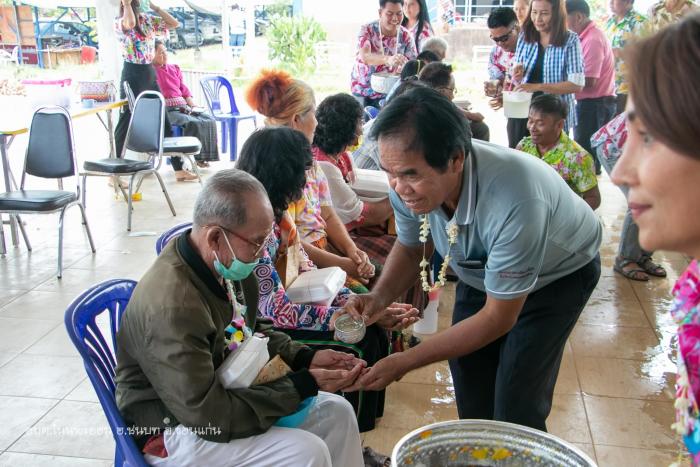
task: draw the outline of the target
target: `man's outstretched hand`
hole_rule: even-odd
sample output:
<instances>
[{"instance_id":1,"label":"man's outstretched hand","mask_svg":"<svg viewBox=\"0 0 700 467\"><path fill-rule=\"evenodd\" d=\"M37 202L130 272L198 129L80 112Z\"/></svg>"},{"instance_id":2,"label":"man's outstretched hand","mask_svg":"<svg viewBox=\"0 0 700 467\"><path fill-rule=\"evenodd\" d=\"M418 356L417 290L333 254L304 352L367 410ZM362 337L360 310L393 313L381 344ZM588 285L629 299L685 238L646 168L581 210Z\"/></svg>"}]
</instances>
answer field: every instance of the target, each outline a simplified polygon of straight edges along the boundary
<instances>
[{"instance_id":1,"label":"man's outstretched hand","mask_svg":"<svg viewBox=\"0 0 700 467\"><path fill-rule=\"evenodd\" d=\"M336 351L329 349L325 349L316 352L310 364L309 369L343 370L352 370L356 365L360 364L363 368L367 365L365 361L356 357L353 355L348 353Z\"/></svg>"}]
</instances>

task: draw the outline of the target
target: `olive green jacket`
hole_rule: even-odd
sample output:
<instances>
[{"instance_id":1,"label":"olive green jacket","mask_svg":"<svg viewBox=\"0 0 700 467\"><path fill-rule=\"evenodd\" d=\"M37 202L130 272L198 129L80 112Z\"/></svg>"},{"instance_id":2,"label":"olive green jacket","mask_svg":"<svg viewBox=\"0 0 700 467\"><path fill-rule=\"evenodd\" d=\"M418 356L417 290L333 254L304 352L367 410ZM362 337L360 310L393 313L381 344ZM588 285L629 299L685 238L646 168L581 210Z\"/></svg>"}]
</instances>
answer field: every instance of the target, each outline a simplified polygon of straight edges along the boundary
<instances>
[{"instance_id":1,"label":"olive green jacket","mask_svg":"<svg viewBox=\"0 0 700 467\"><path fill-rule=\"evenodd\" d=\"M169 243L138 284L122 318L117 337L116 400L126 423L132 427L132 434L141 445L152 435L164 429L181 424L194 430L198 436L217 443L260 434L266 431L281 417L296 411L300 401L318 393L318 387L307 369L314 352L304 345L294 342L285 334L272 330L271 322L256 318L258 285L254 275L236 284L239 302L247 305L246 322L249 327L268 336L270 357L278 354L295 372L273 382L242 389L227 390L219 382L215 373L227 354L223 332L232 320L232 307L221 284L190 244L188 232Z\"/></svg>"}]
</instances>

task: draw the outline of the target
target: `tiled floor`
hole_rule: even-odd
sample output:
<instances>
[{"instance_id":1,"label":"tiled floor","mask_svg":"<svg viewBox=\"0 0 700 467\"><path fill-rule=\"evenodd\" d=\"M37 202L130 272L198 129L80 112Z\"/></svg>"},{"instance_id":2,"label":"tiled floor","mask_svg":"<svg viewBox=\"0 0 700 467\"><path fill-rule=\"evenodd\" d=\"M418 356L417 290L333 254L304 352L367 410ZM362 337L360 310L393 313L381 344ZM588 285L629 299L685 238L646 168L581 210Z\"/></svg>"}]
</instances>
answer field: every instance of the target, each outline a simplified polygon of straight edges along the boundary
<instances>
[{"instance_id":1,"label":"tiled floor","mask_svg":"<svg viewBox=\"0 0 700 467\"><path fill-rule=\"evenodd\" d=\"M126 208L123 202L116 200L103 179L90 179L88 189L88 214L98 251L91 255L76 212L68 214L65 224L66 236L63 280L55 279L56 243L56 216L28 216L24 218L35 250L29 255L22 245L0 260L0 466L60 465L71 466L109 466L113 457L113 440L80 361L65 332L62 317L67 304L82 290L99 281L114 277L139 278L155 257L155 235L174 224L189 219L198 185L176 183L169 167L161 169L179 214L172 218L153 179L144 183L144 200L135 204L133 235L125 233ZM670 278L635 284L612 273L611 266L617 244L624 205L622 195L602 177L603 207L598 211L607 230L602 251L603 275L567 346L555 394L554 407L548 422L551 432L579 446L603 466L662 466L674 461L680 444L669 428L673 420L673 326L667 312L671 286L688 262L679 255L657 254L657 259L668 268ZM389 453L397 440L409 431L432 422L456 418L452 383L446 363L438 363L414 372L389 388L387 407L377 429L364 435L365 442L377 450ZM96 126L91 137L77 137L80 157L99 157L92 148L104 146ZM448 326L453 289L449 287L440 308L440 326ZM12 152L14 166L19 167L24 142L20 137ZM77 130L90 133L92 124L84 123ZM217 168L228 166L223 161Z\"/></svg>"}]
</instances>

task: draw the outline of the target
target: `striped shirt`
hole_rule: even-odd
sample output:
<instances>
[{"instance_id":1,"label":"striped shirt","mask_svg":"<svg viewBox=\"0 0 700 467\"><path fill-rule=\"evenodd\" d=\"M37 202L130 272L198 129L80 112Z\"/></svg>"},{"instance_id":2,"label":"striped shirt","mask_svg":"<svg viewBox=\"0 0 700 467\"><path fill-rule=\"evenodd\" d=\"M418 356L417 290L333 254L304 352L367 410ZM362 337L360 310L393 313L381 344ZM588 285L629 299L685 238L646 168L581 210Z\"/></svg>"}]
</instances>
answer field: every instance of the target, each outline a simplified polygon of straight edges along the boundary
<instances>
[{"instance_id":1,"label":"striped shirt","mask_svg":"<svg viewBox=\"0 0 700 467\"><path fill-rule=\"evenodd\" d=\"M568 30L566 44L561 47L550 45L545 48L543 71L543 83L556 83L568 81L580 86L585 84L584 66L580 41L577 34ZM538 54L539 42L527 43L522 32L518 39L515 55L514 63L524 65L524 75L523 82L527 83L534 69ZM577 122L576 115L574 94L563 94L563 98L568 106L567 127L575 127Z\"/></svg>"}]
</instances>

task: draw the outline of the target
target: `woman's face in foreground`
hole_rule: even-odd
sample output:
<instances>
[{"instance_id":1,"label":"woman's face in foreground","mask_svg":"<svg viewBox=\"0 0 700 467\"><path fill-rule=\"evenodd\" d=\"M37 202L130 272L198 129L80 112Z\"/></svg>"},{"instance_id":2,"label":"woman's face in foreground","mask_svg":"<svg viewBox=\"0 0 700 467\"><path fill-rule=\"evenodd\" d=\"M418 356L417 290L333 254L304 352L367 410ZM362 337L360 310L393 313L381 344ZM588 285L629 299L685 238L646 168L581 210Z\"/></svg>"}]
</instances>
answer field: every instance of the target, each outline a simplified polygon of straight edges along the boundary
<instances>
[{"instance_id":1,"label":"woman's face in foreground","mask_svg":"<svg viewBox=\"0 0 700 467\"><path fill-rule=\"evenodd\" d=\"M618 161L611 175L613 182L618 185L625 185L629 186L628 203L635 221L639 227L639 238L641 246L647 250L652 251L661 249L680 252L693 256L700 256L700 208L698 202L700 198L700 156L693 157L678 152L652 137L643 123L636 114L634 104L630 98L628 104L628 137L622 157Z\"/></svg>"}]
</instances>

